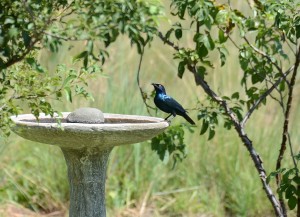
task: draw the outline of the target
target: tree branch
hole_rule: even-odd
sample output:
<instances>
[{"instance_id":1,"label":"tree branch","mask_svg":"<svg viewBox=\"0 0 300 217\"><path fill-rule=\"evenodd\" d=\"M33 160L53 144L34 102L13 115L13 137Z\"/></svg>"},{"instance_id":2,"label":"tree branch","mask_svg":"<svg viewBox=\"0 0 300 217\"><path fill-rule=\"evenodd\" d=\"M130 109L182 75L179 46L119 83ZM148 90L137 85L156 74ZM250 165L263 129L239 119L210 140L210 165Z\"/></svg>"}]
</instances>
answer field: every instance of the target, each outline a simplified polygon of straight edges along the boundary
<instances>
[{"instance_id":1,"label":"tree branch","mask_svg":"<svg viewBox=\"0 0 300 217\"><path fill-rule=\"evenodd\" d=\"M241 140L246 147L253 161L262 183L265 192L272 205L277 216L283 217L282 210L280 204L273 193L271 188L268 184L266 180L267 176L261 159L259 155L255 150L252 144L252 142L245 133L244 128L240 123L237 117L228 105L227 102L220 97L214 92L203 78L197 72L197 68L193 65L189 64L187 69L193 73L195 80L196 84L201 86L204 91L216 102L222 107L224 108L226 114L232 122ZM180 49L168 40L160 33L159 36L163 42L169 45L178 51Z\"/></svg>"},{"instance_id":2,"label":"tree branch","mask_svg":"<svg viewBox=\"0 0 300 217\"><path fill-rule=\"evenodd\" d=\"M292 146L289 133L289 119L293 98L293 91L300 62L300 45L297 52L297 53L295 62L291 79L290 84L290 86L288 94L288 99L286 105L286 110L284 116L284 122L283 126L282 139L279 154L277 160L276 166L276 170L279 170L281 167L281 162L286 149L286 142L288 141L290 147L291 155L292 158L294 163L295 168L297 168L297 165L294 158L293 153ZM278 186L280 185L281 181L281 175L277 173L276 178L276 182ZM298 197L298 205L297 207L299 215L300 213L300 197ZM283 203L283 200L280 202Z\"/></svg>"},{"instance_id":3,"label":"tree branch","mask_svg":"<svg viewBox=\"0 0 300 217\"><path fill-rule=\"evenodd\" d=\"M284 79L288 86L289 87L290 87L290 83L287 81L281 68L271 57L262 51L260 50L250 43L246 37L243 37L243 38L250 47L257 53L264 57L270 62L271 62L272 65L274 65L276 69L277 69Z\"/></svg>"},{"instance_id":4,"label":"tree branch","mask_svg":"<svg viewBox=\"0 0 300 217\"><path fill-rule=\"evenodd\" d=\"M232 111L227 104L227 102L213 92L207 83L199 76L198 77L198 82L200 82L200 85L204 90L213 100L217 102L225 109L225 113L230 119L234 125L237 132L243 143L246 147L253 161L258 173L262 183L263 187L263 188L271 203L272 204L277 216L283 216L282 213L281 205L280 204L277 200L271 188L266 181L267 176L260 156L259 155L255 150L252 144L252 141L249 139L244 130L244 126L241 125L238 120L236 116ZM195 67L192 68L192 73L195 74L193 75L198 74Z\"/></svg>"},{"instance_id":5,"label":"tree branch","mask_svg":"<svg viewBox=\"0 0 300 217\"><path fill-rule=\"evenodd\" d=\"M283 80L290 72L294 70L294 66L291 66L283 75L284 77L279 78L265 93L261 95L259 99L255 102L246 114L242 121L241 120L241 125L243 128L245 124L252 114L257 107L267 96L271 94L271 93Z\"/></svg>"},{"instance_id":6,"label":"tree branch","mask_svg":"<svg viewBox=\"0 0 300 217\"><path fill-rule=\"evenodd\" d=\"M174 43L170 41L166 38L164 37L161 31L158 31L158 35L161 40L165 43L172 47L176 50L178 51L181 49L179 47L174 44Z\"/></svg>"},{"instance_id":7,"label":"tree branch","mask_svg":"<svg viewBox=\"0 0 300 217\"><path fill-rule=\"evenodd\" d=\"M89 40L89 38L81 39L76 38L75 36L69 37L65 37L58 35L53 34L45 31L43 31L43 33L52 37L58 39L65 41L84 41Z\"/></svg>"},{"instance_id":8,"label":"tree branch","mask_svg":"<svg viewBox=\"0 0 300 217\"><path fill-rule=\"evenodd\" d=\"M291 84L288 95L288 99L287 101L285 114L284 121L282 137L281 147L277 161L276 168L276 170L281 168L281 161L286 148L286 142L288 138L288 133L289 117L292 103L293 97L293 91L296 79L296 77L298 69L300 62L300 46L298 51L295 62L291 79Z\"/></svg>"},{"instance_id":9,"label":"tree branch","mask_svg":"<svg viewBox=\"0 0 300 217\"><path fill-rule=\"evenodd\" d=\"M5 69L18 62L24 59L28 53L29 54L32 51L34 46L40 39L41 38L35 38L35 40L30 43L30 44L24 52L20 55L16 55L14 56L6 62L5 62L1 68L1 69Z\"/></svg>"}]
</instances>

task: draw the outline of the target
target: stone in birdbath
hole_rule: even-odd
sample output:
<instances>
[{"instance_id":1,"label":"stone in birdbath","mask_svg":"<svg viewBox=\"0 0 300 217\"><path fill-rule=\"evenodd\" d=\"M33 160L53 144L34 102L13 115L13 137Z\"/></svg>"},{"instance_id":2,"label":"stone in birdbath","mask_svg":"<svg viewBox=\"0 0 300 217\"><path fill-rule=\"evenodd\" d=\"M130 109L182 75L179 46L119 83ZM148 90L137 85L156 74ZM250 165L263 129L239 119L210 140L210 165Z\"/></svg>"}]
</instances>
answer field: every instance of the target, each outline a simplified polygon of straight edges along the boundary
<instances>
[{"instance_id":1,"label":"stone in birdbath","mask_svg":"<svg viewBox=\"0 0 300 217\"><path fill-rule=\"evenodd\" d=\"M94 108L85 107L77 109L76 110L68 115L66 119L68 123L80 123L95 124L99 124L104 123L104 117L103 112L98 109Z\"/></svg>"}]
</instances>

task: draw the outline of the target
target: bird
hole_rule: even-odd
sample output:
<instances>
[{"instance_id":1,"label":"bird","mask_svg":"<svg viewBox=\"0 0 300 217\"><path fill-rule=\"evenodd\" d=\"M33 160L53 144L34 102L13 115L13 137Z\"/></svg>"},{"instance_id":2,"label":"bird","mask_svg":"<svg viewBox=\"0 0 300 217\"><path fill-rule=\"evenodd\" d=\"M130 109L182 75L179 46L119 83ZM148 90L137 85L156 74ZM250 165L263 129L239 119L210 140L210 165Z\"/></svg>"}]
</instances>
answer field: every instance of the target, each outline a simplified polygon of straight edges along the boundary
<instances>
[{"instance_id":1,"label":"bird","mask_svg":"<svg viewBox=\"0 0 300 217\"><path fill-rule=\"evenodd\" d=\"M154 99L154 102L157 107L164 112L170 114L169 116L164 119L167 120L172 115L175 117L177 115L181 116L187 120L190 124L195 125L195 122L187 115L187 111L174 99L166 94L166 91L163 85L156 83L152 83L156 92Z\"/></svg>"}]
</instances>

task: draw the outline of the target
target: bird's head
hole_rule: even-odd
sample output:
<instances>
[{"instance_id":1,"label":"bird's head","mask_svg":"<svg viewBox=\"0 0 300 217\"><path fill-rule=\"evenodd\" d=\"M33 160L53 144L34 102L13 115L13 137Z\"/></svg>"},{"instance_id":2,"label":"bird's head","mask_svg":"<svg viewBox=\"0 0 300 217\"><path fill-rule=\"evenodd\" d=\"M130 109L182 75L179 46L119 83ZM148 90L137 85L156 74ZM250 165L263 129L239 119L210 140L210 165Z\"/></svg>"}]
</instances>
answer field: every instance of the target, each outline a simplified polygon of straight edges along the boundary
<instances>
[{"instance_id":1,"label":"bird's head","mask_svg":"<svg viewBox=\"0 0 300 217\"><path fill-rule=\"evenodd\" d=\"M165 95L166 92L164 86L160 84L154 83L151 84L154 86L156 92L159 93L164 93Z\"/></svg>"}]
</instances>

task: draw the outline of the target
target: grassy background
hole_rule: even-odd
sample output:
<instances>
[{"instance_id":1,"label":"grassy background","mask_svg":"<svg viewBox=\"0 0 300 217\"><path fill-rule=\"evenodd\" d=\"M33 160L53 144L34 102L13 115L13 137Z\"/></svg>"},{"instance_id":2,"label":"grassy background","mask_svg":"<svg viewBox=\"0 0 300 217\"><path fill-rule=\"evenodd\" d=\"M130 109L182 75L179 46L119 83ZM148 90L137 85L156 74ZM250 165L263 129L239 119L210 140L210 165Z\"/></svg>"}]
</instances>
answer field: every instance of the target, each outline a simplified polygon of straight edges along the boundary
<instances>
[{"instance_id":1,"label":"grassy background","mask_svg":"<svg viewBox=\"0 0 300 217\"><path fill-rule=\"evenodd\" d=\"M107 200L108 216L160 216L164 217L199 216L272 216L272 207L264 193L258 175L246 150L233 130L229 131L219 127L213 140L207 142L207 135L199 136L201 123L197 121L197 128L193 134L186 132L185 139L188 146L188 157L172 171L171 164L164 165L155 153L151 151L149 141L137 144L117 147L111 153L107 174ZM67 216L68 200L68 186L66 172L66 167L62 154L58 148L24 140L14 135L7 141L2 141L0 160L0 204L12 204L32 209L39 217L41 212L58 214L55 216ZM79 99L75 99L73 104L65 102L55 102L56 106L63 111L71 111L79 107L88 106L98 108L105 112L113 113L147 115L146 110L141 98L136 82L136 74L139 57L125 38L120 38L116 44L110 49L110 59L107 63L104 71L107 76L99 76L90 82L89 89L95 98L94 102ZM197 98L204 100L205 96L201 88L195 86L192 76L187 72L181 81L176 75L177 65L172 58L172 50L165 46L159 41L154 41L151 48L146 50L140 76L142 87L148 92L152 91L151 82L158 82L164 84L169 94L173 96L187 108L195 108ZM249 122L246 130L254 145L264 161L265 169L269 172L274 170L281 139L282 123L282 112L276 103L272 102L268 106L262 107L254 114ZM240 83L241 74L235 53L232 52L226 65L209 71L208 81L215 90L223 95L229 94L241 90ZM69 52L66 45L56 54L51 54L46 51L40 52L40 58L44 65L51 71L57 63L64 63L71 64L69 58L72 54L77 53L83 48L83 44L78 44ZM299 138L297 134L299 127L299 85L297 83L290 128L295 151L299 151ZM284 158L285 166L292 165L288 149ZM178 116L171 124L180 123L186 121ZM195 120L197 115L195 111L190 111L190 116ZM190 44L193 40L187 36L185 43ZM166 115L158 112L157 116L163 117Z\"/></svg>"}]
</instances>

